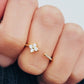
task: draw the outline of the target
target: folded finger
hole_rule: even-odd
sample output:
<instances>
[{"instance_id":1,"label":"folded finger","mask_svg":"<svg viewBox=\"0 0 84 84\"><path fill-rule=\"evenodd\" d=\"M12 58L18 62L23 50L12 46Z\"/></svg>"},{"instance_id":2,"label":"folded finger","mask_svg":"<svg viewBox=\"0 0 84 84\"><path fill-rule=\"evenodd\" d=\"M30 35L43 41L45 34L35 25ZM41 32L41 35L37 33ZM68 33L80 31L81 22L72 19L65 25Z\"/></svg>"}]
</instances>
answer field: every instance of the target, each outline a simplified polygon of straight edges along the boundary
<instances>
[{"instance_id":1,"label":"folded finger","mask_svg":"<svg viewBox=\"0 0 84 84\"><path fill-rule=\"evenodd\" d=\"M33 14L37 7L37 1L35 0L8 0L7 6L6 9L3 20L0 27L0 38L1 36L0 41L0 54L6 56L11 57L9 58L13 58L15 59L20 53L24 47L25 43L26 43L27 37L31 22Z\"/></svg>"},{"instance_id":2,"label":"folded finger","mask_svg":"<svg viewBox=\"0 0 84 84\"><path fill-rule=\"evenodd\" d=\"M64 29L59 41L59 42L55 51L53 55L53 60L49 65L49 66L42 76L43 76L44 79L50 82L48 83L50 84L64 84L68 79L71 74L74 67L76 63L80 53L82 47L81 40L82 39L80 39L83 33L83 31L81 27L75 24L66 24L64 27Z\"/></svg>"},{"instance_id":3,"label":"folded finger","mask_svg":"<svg viewBox=\"0 0 84 84\"><path fill-rule=\"evenodd\" d=\"M55 48L55 46L62 31L64 23L64 19L62 14L61 13L57 8L50 6L46 6L39 8L36 12L34 16L30 31L29 35L28 42L30 45L30 49L27 47L25 48L19 58L19 62L18 62L20 67L26 72L32 74L37 75L42 73L43 72L44 72L48 65L49 61L49 59L48 58L44 56L44 52L45 53L51 57ZM33 45L36 44L36 46ZM51 10L52 12L49 11ZM37 48L38 50L35 49ZM37 51L39 52L36 52ZM32 52L34 53L31 53Z\"/></svg>"}]
</instances>

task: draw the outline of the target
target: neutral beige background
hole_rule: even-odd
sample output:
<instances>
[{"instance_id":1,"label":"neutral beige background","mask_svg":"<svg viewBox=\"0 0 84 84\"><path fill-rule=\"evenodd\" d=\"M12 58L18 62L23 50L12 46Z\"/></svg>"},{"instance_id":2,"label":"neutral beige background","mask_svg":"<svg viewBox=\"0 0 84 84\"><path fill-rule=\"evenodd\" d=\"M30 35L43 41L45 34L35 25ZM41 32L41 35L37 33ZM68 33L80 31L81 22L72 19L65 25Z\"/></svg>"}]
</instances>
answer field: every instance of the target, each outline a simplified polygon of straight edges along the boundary
<instances>
[{"instance_id":1,"label":"neutral beige background","mask_svg":"<svg viewBox=\"0 0 84 84\"><path fill-rule=\"evenodd\" d=\"M84 30L84 0L39 0L39 6L48 5L46 4L55 6L61 10L64 15L66 24L68 22L70 22L77 23L83 27Z\"/></svg>"}]
</instances>

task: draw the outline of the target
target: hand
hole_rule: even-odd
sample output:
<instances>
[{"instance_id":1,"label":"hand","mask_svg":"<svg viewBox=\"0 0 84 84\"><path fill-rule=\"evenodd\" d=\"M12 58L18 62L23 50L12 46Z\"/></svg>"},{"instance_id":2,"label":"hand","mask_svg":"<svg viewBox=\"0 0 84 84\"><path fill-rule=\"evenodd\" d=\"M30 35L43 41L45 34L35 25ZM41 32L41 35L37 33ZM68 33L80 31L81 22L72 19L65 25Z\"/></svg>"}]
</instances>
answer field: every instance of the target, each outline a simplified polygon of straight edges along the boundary
<instances>
[{"instance_id":1,"label":"hand","mask_svg":"<svg viewBox=\"0 0 84 84\"><path fill-rule=\"evenodd\" d=\"M83 53L84 55L83 42L83 35L84 33L81 27L75 24L70 23L66 24L64 22L64 18L62 14L57 8L50 6L46 6L39 8L36 11L37 5L37 1L33 0L23 0L25 1L19 0L20 1L14 0L9 0L6 11L4 17L4 18L1 24L0 33L1 38L0 41L0 53L2 54L0 57L4 58L2 63L0 59L0 61L2 66L9 66L7 65L13 63L19 54L20 54L19 58L18 59L18 63L22 70L26 72L35 75L41 75L39 76L38 76L38 80L39 84L60 84L58 83L65 84L63 83L70 84L75 84L80 81L84 78L84 67L83 69L84 61L83 63L84 59ZM38 42L39 52L34 53L30 53L30 51L28 47L23 48L27 39L27 43L30 42ZM53 59L50 63L49 60L43 54L44 52L48 53L48 55L53 57ZM33 16L33 21L32 19ZM4 62L5 59L5 64Z\"/></svg>"},{"instance_id":2,"label":"hand","mask_svg":"<svg viewBox=\"0 0 84 84\"><path fill-rule=\"evenodd\" d=\"M34 42L38 43L39 51L39 52L32 54L30 52L29 48L26 47L23 51L19 57L19 61L18 63L22 70L26 72L35 75L41 75L39 76L38 76L38 80L39 84L65 84L63 83L70 84L75 84L82 80L84 77L84 66L83 68L84 62L84 42L83 36L84 38L84 32L82 28L79 25L72 23L65 24L64 22L64 18L61 12L57 8L50 6L45 6L36 10L36 11L33 18L32 22L28 39L27 43L30 42ZM45 52L50 56L52 56L53 59L50 63L49 60L42 54Z\"/></svg>"},{"instance_id":3,"label":"hand","mask_svg":"<svg viewBox=\"0 0 84 84\"><path fill-rule=\"evenodd\" d=\"M23 49L26 42L29 29L33 14L37 7L37 2L34 0L8 0L8 1L4 15L3 19L0 25L0 66L5 67L6 67L14 63L17 58ZM30 9L31 7L31 11Z\"/></svg>"}]
</instances>

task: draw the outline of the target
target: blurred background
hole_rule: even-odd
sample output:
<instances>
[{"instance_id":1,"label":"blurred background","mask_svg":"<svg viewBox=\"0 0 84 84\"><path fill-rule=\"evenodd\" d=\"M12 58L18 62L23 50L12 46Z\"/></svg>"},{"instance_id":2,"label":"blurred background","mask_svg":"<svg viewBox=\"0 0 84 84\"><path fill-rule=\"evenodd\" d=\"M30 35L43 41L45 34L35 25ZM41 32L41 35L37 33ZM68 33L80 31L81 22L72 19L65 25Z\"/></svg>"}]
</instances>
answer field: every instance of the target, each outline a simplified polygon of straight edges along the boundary
<instances>
[{"instance_id":1,"label":"blurred background","mask_svg":"<svg viewBox=\"0 0 84 84\"><path fill-rule=\"evenodd\" d=\"M78 25L82 26L83 30L84 28L84 0L38 0L39 2L39 6L47 5L51 5L55 6L61 10L65 18L65 22L67 23L70 22L73 23L71 22L75 23L80 24Z\"/></svg>"}]
</instances>

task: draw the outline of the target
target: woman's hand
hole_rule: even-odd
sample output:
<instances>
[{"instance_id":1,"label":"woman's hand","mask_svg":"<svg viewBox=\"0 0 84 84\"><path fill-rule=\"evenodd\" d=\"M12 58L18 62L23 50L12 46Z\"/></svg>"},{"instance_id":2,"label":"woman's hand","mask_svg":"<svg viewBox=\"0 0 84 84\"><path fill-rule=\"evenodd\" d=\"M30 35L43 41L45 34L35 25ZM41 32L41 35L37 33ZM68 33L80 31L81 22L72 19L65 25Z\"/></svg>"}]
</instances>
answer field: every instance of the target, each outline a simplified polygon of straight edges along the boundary
<instances>
[{"instance_id":1,"label":"woman's hand","mask_svg":"<svg viewBox=\"0 0 84 84\"><path fill-rule=\"evenodd\" d=\"M65 84L63 83L70 84L75 84L80 81L84 78L84 67L83 69L84 61L84 51L83 47L84 43L83 36L84 38L84 32L80 26L76 24L71 23L65 24L64 22L64 18L61 12L57 8L50 6L45 6L36 10L36 11L33 18L29 34L27 43L30 42L30 43L35 42L38 44L39 51L34 53L31 53L28 47L25 47L23 51L20 55L18 61L18 63L22 70L28 73L35 75L40 75L38 78L39 84ZM46 52L50 57L51 55L53 59L50 63L49 60L49 59L44 56L44 52Z\"/></svg>"},{"instance_id":2,"label":"woman's hand","mask_svg":"<svg viewBox=\"0 0 84 84\"><path fill-rule=\"evenodd\" d=\"M16 59L18 56L18 63L21 69L26 72L35 75L39 75L38 78L38 80L39 84L75 84L80 81L84 78L84 70L83 66L84 64L84 41L83 36L84 38L84 32L80 26L76 24L71 23L65 24L64 22L64 18L61 12L57 8L50 6L44 6L40 8L36 9L38 7L37 5L37 1L35 0L8 0L8 2L3 20L1 24L0 25L0 55L0 65L4 66L8 66L8 65L13 63ZM30 52L30 48L26 47L24 48L27 40L27 43L34 43L34 42L38 44L39 51L38 52L32 53ZM49 56L52 56L53 60L50 62L48 58L44 56L45 51ZM33 20L32 18L33 16Z\"/></svg>"},{"instance_id":3,"label":"woman's hand","mask_svg":"<svg viewBox=\"0 0 84 84\"><path fill-rule=\"evenodd\" d=\"M30 26L33 14L37 7L37 1L33 0L8 0L8 1L4 15L3 19L0 25L0 65L4 67L8 66L9 65L14 63L16 59L19 55L23 49L26 42L28 33Z\"/></svg>"}]
</instances>

